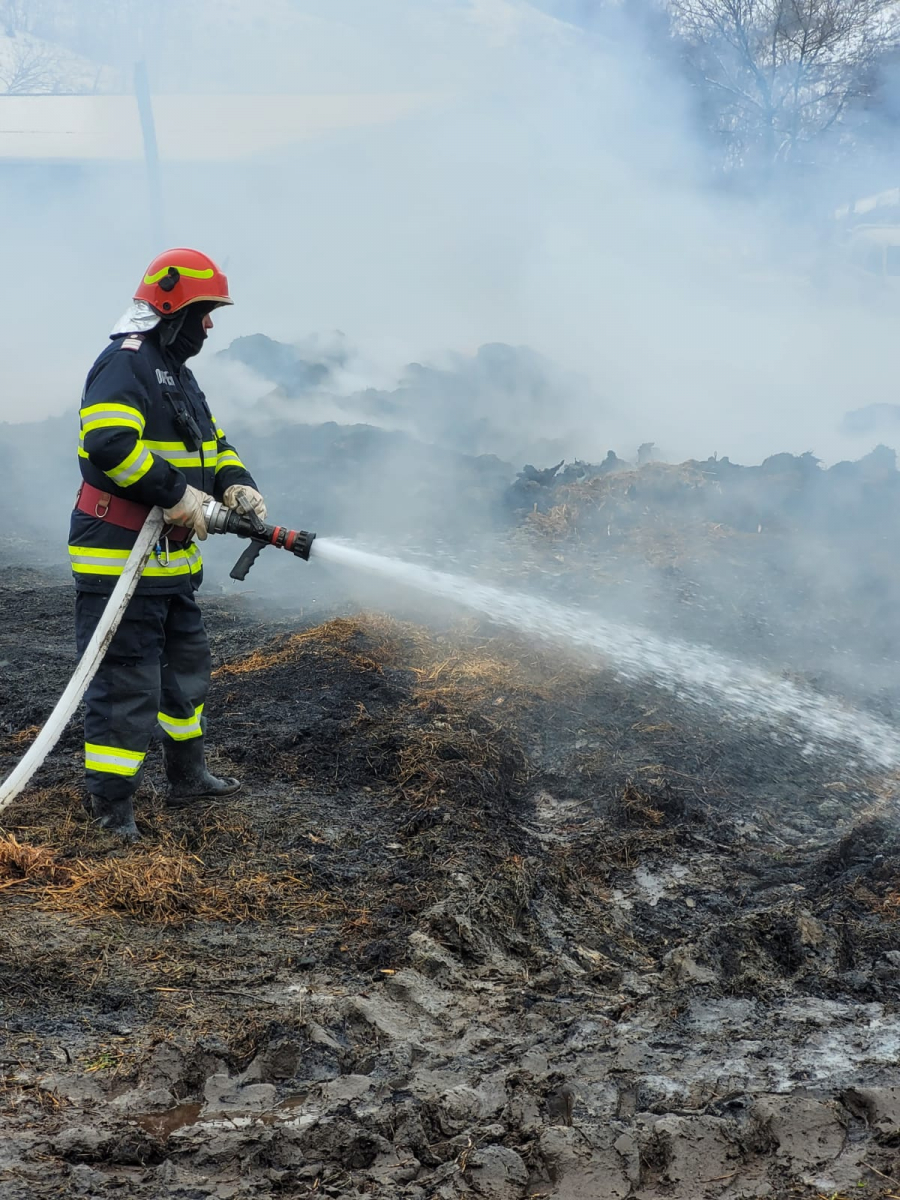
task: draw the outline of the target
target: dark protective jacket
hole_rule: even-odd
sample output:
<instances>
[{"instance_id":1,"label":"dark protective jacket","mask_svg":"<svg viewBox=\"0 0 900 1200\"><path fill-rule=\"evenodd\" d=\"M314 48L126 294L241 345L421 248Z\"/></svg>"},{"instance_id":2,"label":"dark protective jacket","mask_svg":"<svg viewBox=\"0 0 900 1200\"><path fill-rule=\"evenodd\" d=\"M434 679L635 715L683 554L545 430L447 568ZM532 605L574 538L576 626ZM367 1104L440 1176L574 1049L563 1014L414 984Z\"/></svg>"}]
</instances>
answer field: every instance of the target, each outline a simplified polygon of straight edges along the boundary
<instances>
[{"instance_id":1,"label":"dark protective jacket","mask_svg":"<svg viewBox=\"0 0 900 1200\"><path fill-rule=\"evenodd\" d=\"M181 498L188 483L220 500L226 488L234 484L256 485L216 421L191 371L161 349L154 334L117 336L99 356L87 377L80 413L81 435L78 453L82 477L94 487L142 505L171 507ZM84 591L110 592L138 535L134 532L75 509L70 522L69 553L77 588ZM203 559L195 542L157 546L138 584L138 593L191 592L201 584Z\"/></svg>"}]
</instances>

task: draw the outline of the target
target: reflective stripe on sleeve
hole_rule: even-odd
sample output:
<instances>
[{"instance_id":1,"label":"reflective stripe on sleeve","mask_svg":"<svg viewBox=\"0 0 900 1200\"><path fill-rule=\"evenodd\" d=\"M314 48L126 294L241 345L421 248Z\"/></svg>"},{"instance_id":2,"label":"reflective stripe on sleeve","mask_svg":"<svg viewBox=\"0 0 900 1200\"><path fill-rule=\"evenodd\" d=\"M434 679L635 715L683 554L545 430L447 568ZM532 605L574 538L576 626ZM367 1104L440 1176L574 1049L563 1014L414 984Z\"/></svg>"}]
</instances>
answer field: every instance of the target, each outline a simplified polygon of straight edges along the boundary
<instances>
[{"instance_id":1,"label":"reflective stripe on sleeve","mask_svg":"<svg viewBox=\"0 0 900 1200\"><path fill-rule=\"evenodd\" d=\"M125 488L139 481L153 466L153 456L146 448L143 443L139 441L129 455L114 468L108 469L103 472L119 486Z\"/></svg>"},{"instance_id":2,"label":"reflective stripe on sleeve","mask_svg":"<svg viewBox=\"0 0 900 1200\"><path fill-rule=\"evenodd\" d=\"M138 773L144 761L145 753L126 750L118 747L105 746L85 743L85 769L128 777L132 777Z\"/></svg>"},{"instance_id":3,"label":"reflective stripe on sleeve","mask_svg":"<svg viewBox=\"0 0 900 1200\"><path fill-rule=\"evenodd\" d=\"M235 451L230 449L221 451L218 453L216 461L216 472L228 467L236 467L247 470Z\"/></svg>"},{"instance_id":4,"label":"reflective stripe on sleeve","mask_svg":"<svg viewBox=\"0 0 900 1200\"><path fill-rule=\"evenodd\" d=\"M162 712L158 712L158 722L165 733L174 740L179 741L188 740L202 736L202 729L201 718L204 706L201 704L196 708L193 716L189 718L177 718L169 716Z\"/></svg>"},{"instance_id":5,"label":"reflective stripe on sleeve","mask_svg":"<svg viewBox=\"0 0 900 1200\"><path fill-rule=\"evenodd\" d=\"M96 428L126 427L136 429L140 435L145 427L145 416L137 409L121 403L112 401L84 407L80 411L82 430L85 434Z\"/></svg>"}]
</instances>

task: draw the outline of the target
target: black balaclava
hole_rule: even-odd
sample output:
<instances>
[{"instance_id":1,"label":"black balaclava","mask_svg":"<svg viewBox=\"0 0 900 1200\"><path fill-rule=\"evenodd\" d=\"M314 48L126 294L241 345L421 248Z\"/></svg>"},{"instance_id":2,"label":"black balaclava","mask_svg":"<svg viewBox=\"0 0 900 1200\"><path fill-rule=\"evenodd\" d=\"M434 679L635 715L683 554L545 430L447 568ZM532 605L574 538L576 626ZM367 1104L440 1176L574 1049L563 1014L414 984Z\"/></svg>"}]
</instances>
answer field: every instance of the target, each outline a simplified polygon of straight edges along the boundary
<instances>
[{"instance_id":1,"label":"black balaclava","mask_svg":"<svg viewBox=\"0 0 900 1200\"><path fill-rule=\"evenodd\" d=\"M198 354L208 334L203 326L203 319L215 308L214 304L203 302L195 302L188 305L173 317L161 320L159 328L159 343L166 354L180 366L188 359Z\"/></svg>"}]
</instances>

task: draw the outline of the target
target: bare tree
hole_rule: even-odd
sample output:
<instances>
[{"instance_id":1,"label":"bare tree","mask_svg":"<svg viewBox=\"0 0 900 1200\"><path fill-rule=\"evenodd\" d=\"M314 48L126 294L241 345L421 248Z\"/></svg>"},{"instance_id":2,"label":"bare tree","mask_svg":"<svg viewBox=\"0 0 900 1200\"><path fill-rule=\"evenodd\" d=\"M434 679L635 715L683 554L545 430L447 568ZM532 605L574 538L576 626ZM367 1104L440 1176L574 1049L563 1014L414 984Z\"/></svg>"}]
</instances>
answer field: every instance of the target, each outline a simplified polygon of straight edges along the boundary
<instances>
[{"instance_id":1,"label":"bare tree","mask_svg":"<svg viewBox=\"0 0 900 1200\"><path fill-rule=\"evenodd\" d=\"M8 54L0 61L0 94L17 95L52 92L58 89L60 81L60 64L58 55L47 45L31 38L16 38L11 41Z\"/></svg>"},{"instance_id":2,"label":"bare tree","mask_svg":"<svg viewBox=\"0 0 900 1200\"><path fill-rule=\"evenodd\" d=\"M879 56L897 43L898 25L895 0L668 0L674 28L682 40L688 65L699 87L714 130L722 137L730 164L771 166L803 156L806 146L829 133L838 133L851 105L868 91Z\"/></svg>"}]
</instances>

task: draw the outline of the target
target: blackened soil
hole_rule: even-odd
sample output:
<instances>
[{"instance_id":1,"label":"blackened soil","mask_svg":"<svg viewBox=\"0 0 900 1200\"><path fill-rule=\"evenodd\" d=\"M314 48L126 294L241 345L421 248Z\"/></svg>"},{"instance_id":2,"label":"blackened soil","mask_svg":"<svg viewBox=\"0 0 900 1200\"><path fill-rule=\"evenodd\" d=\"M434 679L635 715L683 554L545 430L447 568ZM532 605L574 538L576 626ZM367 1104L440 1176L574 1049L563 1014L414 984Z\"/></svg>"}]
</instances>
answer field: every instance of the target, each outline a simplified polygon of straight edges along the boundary
<instances>
[{"instance_id":1,"label":"blackened soil","mask_svg":"<svg viewBox=\"0 0 900 1200\"><path fill-rule=\"evenodd\" d=\"M0 1194L13 1200L44 1196L223 1197L290 1196L656 1198L900 1195L900 1004L900 850L893 781L829 757L808 758L764 729L735 727L711 711L686 711L670 698L558 660L474 625L434 631L376 616L341 617L311 629L288 619L263 622L238 600L206 603L217 666L209 709L212 765L243 777L246 790L223 804L168 812L155 753L137 803L142 844L123 849L91 828L78 805L80 738L73 724L28 793L5 813L0 880L0 1002L5 1100L0 1147ZM0 774L12 768L73 670L71 591L33 574L0 590Z\"/></svg>"}]
</instances>

